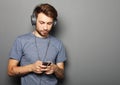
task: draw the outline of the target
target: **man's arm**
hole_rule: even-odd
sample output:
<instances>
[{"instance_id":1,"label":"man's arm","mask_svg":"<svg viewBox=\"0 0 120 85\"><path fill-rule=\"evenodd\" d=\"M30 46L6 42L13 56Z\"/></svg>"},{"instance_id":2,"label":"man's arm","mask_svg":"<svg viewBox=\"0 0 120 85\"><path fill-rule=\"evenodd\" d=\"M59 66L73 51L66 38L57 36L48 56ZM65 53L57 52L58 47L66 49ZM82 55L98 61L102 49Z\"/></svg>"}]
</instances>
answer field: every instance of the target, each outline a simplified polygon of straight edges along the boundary
<instances>
[{"instance_id":1,"label":"man's arm","mask_svg":"<svg viewBox=\"0 0 120 85\"><path fill-rule=\"evenodd\" d=\"M46 68L46 74L53 74L54 73L55 74L57 78L61 79L64 78L64 63L62 62L56 64L52 64Z\"/></svg>"},{"instance_id":2,"label":"man's arm","mask_svg":"<svg viewBox=\"0 0 120 85\"><path fill-rule=\"evenodd\" d=\"M18 61L14 59L9 59L8 66L8 75L11 76L17 76L18 75L19 76L27 74L31 72L38 73L36 74L41 74L42 73L41 68L41 66L42 62L40 61L36 61L35 63L24 66L18 66L19 61Z\"/></svg>"},{"instance_id":3,"label":"man's arm","mask_svg":"<svg viewBox=\"0 0 120 85\"><path fill-rule=\"evenodd\" d=\"M58 63L55 65L55 69L54 72L57 77L61 79L64 78L64 63L63 62L62 63Z\"/></svg>"},{"instance_id":4,"label":"man's arm","mask_svg":"<svg viewBox=\"0 0 120 85\"><path fill-rule=\"evenodd\" d=\"M18 62L19 63L17 60L13 59L9 59L8 66L8 75L13 76L22 75L26 74L33 71L32 70L32 68L31 70L32 64L25 66L18 66Z\"/></svg>"}]
</instances>

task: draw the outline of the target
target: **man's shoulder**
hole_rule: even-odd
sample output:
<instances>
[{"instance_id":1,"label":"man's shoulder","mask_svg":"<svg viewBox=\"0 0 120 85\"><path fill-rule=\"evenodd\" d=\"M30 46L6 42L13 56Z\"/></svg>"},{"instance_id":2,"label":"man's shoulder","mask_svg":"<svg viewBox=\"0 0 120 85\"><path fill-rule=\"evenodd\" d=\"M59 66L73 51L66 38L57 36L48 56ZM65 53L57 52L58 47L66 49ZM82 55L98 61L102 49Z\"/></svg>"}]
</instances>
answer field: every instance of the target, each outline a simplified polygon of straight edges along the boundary
<instances>
[{"instance_id":1,"label":"man's shoulder","mask_svg":"<svg viewBox=\"0 0 120 85\"><path fill-rule=\"evenodd\" d=\"M50 36L51 42L51 44L55 47L59 49L62 48L60 47L64 45L63 44L61 40L60 39L53 36Z\"/></svg>"},{"instance_id":2,"label":"man's shoulder","mask_svg":"<svg viewBox=\"0 0 120 85\"><path fill-rule=\"evenodd\" d=\"M25 34L20 35L16 38L21 39L29 39L33 37L32 33L27 33Z\"/></svg>"},{"instance_id":3,"label":"man's shoulder","mask_svg":"<svg viewBox=\"0 0 120 85\"><path fill-rule=\"evenodd\" d=\"M16 41L23 43L29 42L30 41L34 39L34 35L33 37L32 33L27 33L25 34L24 34L17 36Z\"/></svg>"},{"instance_id":4,"label":"man's shoulder","mask_svg":"<svg viewBox=\"0 0 120 85\"><path fill-rule=\"evenodd\" d=\"M54 43L61 43L61 40L53 36L50 36L51 41Z\"/></svg>"}]
</instances>

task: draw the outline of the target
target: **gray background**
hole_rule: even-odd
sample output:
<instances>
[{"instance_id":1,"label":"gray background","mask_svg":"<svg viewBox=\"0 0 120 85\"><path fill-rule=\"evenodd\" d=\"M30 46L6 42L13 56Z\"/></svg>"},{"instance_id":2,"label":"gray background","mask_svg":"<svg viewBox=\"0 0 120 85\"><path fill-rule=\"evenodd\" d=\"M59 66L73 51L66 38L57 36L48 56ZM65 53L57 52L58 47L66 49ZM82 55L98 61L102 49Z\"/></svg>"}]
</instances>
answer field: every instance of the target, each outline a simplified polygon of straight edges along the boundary
<instances>
[{"instance_id":1,"label":"gray background","mask_svg":"<svg viewBox=\"0 0 120 85\"><path fill-rule=\"evenodd\" d=\"M120 32L120 0L0 0L0 85L19 85L19 82L16 78L12 78L7 75L7 71L8 55L13 42L17 36L26 33L31 32L33 29L30 20L30 16L32 13L33 9L37 4L47 2L51 4L57 9L59 14L57 28L56 26L57 31L56 36L57 37L62 40L66 48L68 60L66 67L64 85L120 85Z\"/></svg>"}]
</instances>

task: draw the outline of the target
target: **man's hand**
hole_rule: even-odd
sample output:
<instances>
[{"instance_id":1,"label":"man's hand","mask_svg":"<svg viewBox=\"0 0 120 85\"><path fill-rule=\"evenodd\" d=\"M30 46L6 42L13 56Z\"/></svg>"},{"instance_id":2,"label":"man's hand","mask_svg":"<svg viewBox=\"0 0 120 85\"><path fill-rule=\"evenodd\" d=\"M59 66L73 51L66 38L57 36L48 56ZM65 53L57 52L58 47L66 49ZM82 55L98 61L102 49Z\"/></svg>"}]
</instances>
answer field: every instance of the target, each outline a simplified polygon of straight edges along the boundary
<instances>
[{"instance_id":1,"label":"man's hand","mask_svg":"<svg viewBox=\"0 0 120 85\"><path fill-rule=\"evenodd\" d=\"M56 65L52 63L51 65L47 66L45 73L48 74L53 74L55 72L56 66Z\"/></svg>"},{"instance_id":2,"label":"man's hand","mask_svg":"<svg viewBox=\"0 0 120 85\"><path fill-rule=\"evenodd\" d=\"M45 68L46 70L46 66L44 65L42 65L42 61L35 61L37 62L33 63L32 68L33 72L39 74L43 73L45 70L46 72Z\"/></svg>"}]
</instances>

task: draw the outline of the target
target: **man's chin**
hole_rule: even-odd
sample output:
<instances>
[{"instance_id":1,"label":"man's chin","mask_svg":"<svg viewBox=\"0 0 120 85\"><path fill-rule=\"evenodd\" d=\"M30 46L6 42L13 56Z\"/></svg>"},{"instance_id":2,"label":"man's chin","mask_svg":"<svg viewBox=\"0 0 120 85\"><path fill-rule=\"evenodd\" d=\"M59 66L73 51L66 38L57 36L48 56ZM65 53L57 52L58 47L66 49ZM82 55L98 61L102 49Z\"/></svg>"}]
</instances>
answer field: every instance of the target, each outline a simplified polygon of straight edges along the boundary
<instances>
[{"instance_id":1,"label":"man's chin","mask_svg":"<svg viewBox=\"0 0 120 85\"><path fill-rule=\"evenodd\" d=\"M40 35L45 38L48 37L49 34L48 33L44 33Z\"/></svg>"}]
</instances>

